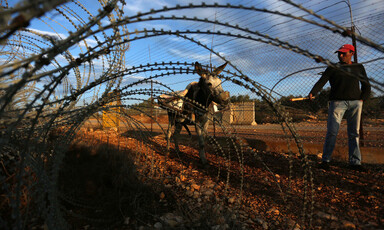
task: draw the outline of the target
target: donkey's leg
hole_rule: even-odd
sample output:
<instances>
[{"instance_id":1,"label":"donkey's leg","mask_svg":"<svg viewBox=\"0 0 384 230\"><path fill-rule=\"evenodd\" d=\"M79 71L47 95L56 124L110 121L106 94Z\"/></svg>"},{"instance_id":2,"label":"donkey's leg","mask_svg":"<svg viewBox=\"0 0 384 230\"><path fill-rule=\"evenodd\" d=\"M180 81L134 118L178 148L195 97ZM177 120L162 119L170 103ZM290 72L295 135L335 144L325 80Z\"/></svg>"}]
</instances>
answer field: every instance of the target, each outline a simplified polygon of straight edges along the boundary
<instances>
[{"instance_id":1,"label":"donkey's leg","mask_svg":"<svg viewBox=\"0 0 384 230\"><path fill-rule=\"evenodd\" d=\"M175 146L176 151L179 152L180 152L178 142L178 138L180 133L183 126L183 124L179 122L176 122L175 126L175 128L176 126L175 131L173 135Z\"/></svg>"},{"instance_id":2,"label":"donkey's leg","mask_svg":"<svg viewBox=\"0 0 384 230\"><path fill-rule=\"evenodd\" d=\"M188 133L188 134L191 138L192 135L187 125L188 124L183 123L183 125Z\"/></svg>"},{"instance_id":3,"label":"donkey's leg","mask_svg":"<svg viewBox=\"0 0 384 230\"><path fill-rule=\"evenodd\" d=\"M166 147L168 153L170 149L170 140L172 133L172 125L170 122L168 125L168 128L166 136L167 145Z\"/></svg>"},{"instance_id":4,"label":"donkey's leg","mask_svg":"<svg viewBox=\"0 0 384 230\"><path fill-rule=\"evenodd\" d=\"M172 134L172 130L175 122L175 118L174 114L170 113L168 113L168 128L166 136L167 145L166 149L167 147L167 151L169 154L170 146L170 141Z\"/></svg>"},{"instance_id":5,"label":"donkey's leg","mask_svg":"<svg viewBox=\"0 0 384 230\"><path fill-rule=\"evenodd\" d=\"M198 136L199 144L199 153L200 159L203 165L205 165L207 164L207 160L205 154L205 137L207 130L209 122L207 117L201 117L200 121L196 123L196 131Z\"/></svg>"}]
</instances>

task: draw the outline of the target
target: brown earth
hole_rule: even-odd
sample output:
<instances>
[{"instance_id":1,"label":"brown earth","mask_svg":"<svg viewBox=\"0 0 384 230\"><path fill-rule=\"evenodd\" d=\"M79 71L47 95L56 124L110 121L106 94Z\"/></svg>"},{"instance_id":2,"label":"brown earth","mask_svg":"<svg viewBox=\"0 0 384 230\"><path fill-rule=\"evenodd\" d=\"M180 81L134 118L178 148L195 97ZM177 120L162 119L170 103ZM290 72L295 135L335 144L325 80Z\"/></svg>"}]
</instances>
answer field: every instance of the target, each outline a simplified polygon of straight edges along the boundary
<instances>
[{"instance_id":1,"label":"brown earth","mask_svg":"<svg viewBox=\"0 0 384 230\"><path fill-rule=\"evenodd\" d=\"M216 138L216 146L211 143L207 149L207 157L210 163L210 167L202 167L199 162L196 137L181 136L180 154L173 151L166 155L164 135L157 133L130 131L120 135L115 132L94 131L79 133L82 144L73 146L63 167L62 188L65 193L85 202L82 206L75 202L64 201L65 207L77 215L68 215L68 219L75 229L104 229L107 225L111 229L303 229L384 229L384 165L366 164L367 172L352 171L343 160L334 162L329 171L317 168L318 157L314 154L304 157L280 152L243 150L241 155L239 142L225 137ZM121 162L132 158L130 169L135 165L134 175L123 174L115 169ZM92 207L96 202L99 206L99 212L87 209L88 205ZM107 146L108 151L96 151L100 145ZM101 155L105 158L96 161ZM102 196L102 201L95 201Z\"/></svg>"},{"instance_id":2,"label":"brown earth","mask_svg":"<svg viewBox=\"0 0 384 230\"><path fill-rule=\"evenodd\" d=\"M384 229L384 164L365 164L366 172L350 170L345 160L335 160L328 171L318 168L319 156L315 154L288 154L286 150L268 147L270 141L276 139L287 140L279 136L237 139L232 136L216 136L207 146L207 158L210 163L210 167L204 167L199 163L197 139L184 134L180 138L180 153L174 152L172 143L170 154L165 149L164 134L158 131L151 132L147 129L131 129L121 132L84 128L77 135L60 166L58 185L60 206L70 229L262 229ZM33 187L25 187L22 198L23 210L27 210L25 229L47 229L46 221L40 216L39 208L35 210L34 200ZM3 194L0 201L1 220L12 222L9 199ZM14 187L16 177L2 164L7 179L2 182L2 192L7 186ZM304 125L318 125L312 121ZM273 134L272 124L267 130ZM45 179L35 175L36 181ZM60 141L60 135L51 137Z\"/></svg>"}]
</instances>

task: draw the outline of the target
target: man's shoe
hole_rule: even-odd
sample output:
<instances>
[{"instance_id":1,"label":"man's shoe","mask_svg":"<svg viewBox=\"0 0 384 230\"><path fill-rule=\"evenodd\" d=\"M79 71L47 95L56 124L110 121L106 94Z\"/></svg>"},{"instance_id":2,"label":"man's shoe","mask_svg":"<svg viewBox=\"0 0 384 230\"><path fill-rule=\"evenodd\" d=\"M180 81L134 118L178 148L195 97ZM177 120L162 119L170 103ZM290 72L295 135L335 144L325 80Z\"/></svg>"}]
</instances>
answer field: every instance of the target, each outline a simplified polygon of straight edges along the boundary
<instances>
[{"instance_id":1,"label":"man's shoe","mask_svg":"<svg viewBox=\"0 0 384 230\"><path fill-rule=\"evenodd\" d=\"M330 166L329 162L324 161L323 160L321 164L319 164L319 167L320 169L329 170Z\"/></svg>"},{"instance_id":2,"label":"man's shoe","mask_svg":"<svg viewBox=\"0 0 384 230\"><path fill-rule=\"evenodd\" d=\"M361 172L367 172L367 169L365 168L361 165L349 165L349 167L352 171L353 170Z\"/></svg>"}]
</instances>

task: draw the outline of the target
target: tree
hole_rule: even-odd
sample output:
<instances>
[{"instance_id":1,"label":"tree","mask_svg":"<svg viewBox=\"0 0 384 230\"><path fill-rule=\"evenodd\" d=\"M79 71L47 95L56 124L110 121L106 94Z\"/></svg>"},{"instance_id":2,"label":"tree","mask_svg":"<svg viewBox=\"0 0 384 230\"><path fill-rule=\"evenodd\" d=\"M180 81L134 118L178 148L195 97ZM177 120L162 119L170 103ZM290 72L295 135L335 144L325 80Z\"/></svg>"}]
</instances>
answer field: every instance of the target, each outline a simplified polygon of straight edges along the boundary
<instances>
[{"instance_id":1,"label":"tree","mask_svg":"<svg viewBox=\"0 0 384 230\"><path fill-rule=\"evenodd\" d=\"M237 95L239 96L234 95L233 97L232 95L230 99L232 103L241 102L246 102L253 101L253 99L251 99L249 95Z\"/></svg>"}]
</instances>

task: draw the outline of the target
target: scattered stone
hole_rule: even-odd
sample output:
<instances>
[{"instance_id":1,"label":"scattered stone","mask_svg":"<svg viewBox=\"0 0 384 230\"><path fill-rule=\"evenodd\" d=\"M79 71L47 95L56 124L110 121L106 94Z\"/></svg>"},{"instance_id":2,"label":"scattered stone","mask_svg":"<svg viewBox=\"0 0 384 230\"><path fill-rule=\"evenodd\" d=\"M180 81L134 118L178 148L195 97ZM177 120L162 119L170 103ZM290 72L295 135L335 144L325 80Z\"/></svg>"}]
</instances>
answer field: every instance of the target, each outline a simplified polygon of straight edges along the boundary
<instances>
[{"instance_id":1,"label":"scattered stone","mask_svg":"<svg viewBox=\"0 0 384 230\"><path fill-rule=\"evenodd\" d=\"M333 220L338 220L338 218L336 216L329 214L319 211L316 213L317 216L324 219Z\"/></svg>"},{"instance_id":2,"label":"scattered stone","mask_svg":"<svg viewBox=\"0 0 384 230\"><path fill-rule=\"evenodd\" d=\"M180 224L175 220L171 219L167 219L165 222L169 227L174 228L178 226Z\"/></svg>"},{"instance_id":3,"label":"scattered stone","mask_svg":"<svg viewBox=\"0 0 384 230\"><path fill-rule=\"evenodd\" d=\"M375 222L370 221L370 223L369 221L366 225L365 224L363 229L377 229L379 227L377 223Z\"/></svg>"},{"instance_id":4,"label":"scattered stone","mask_svg":"<svg viewBox=\"0 0 384 230\"><path fill-rule=\"evenodd\" d=\"M180 226L183 222L183 218L172 213L168 213L161 217L160 218L164 223L168 227L174 228Z\"/></svg>"},{"instance_id":5,"label":"scattered stone","mask_svg":"<svg viewBox=\"0 0 384 230\"><path fill-rule=\"evenodd\" d=\"M192 184L191 187L192 188L196 190L200 190L200 187L202 187L196 184Z\"/></svg>"},{"instance_id":6,"label":"scattered stone","mask_svg":"<svg viewBox=\"0 0 384 230\"><path fill-rule=\"evenodd\" d=\"M221 216L217 219L217 223L221 225L225 224L226 222L226 221L225 217Z\"/></svg>"},{"instance_id":7,"label":"scattered stone","mask_svg":"<svg viewBox=\"0 0 384 230\"><path fill-rule=\"evenodd\" d=\"M274 214L275 215L279 215L280 213L278 209L276 208L272 208L270 209L269 209L267 213Z\"/></svg>"},{"instance_id":8,"label":"scattered stone","mask_svg":"<svg viewBox=\"0 0 384 230\"><path fill-rule=\"evenodd\" d=\"M164 221L166 219L173 219L174 218L174 214L172 213L167 213L163 216L159 218Z\"/></svg>"},{"instance_id":9,"label":"scattered stone","mask_svg":"<svg viewBox=\"0 0 384 230\"><path fill-rule=\"evenodd\" d=\"M184 221L183 217L179 216L176 216L174 217L177 222L179 223L183 223Z\"/></svg>"},{"instance_id":10,"label":"scattered stone","mask_svg":"<svg viewBox=\"0 0 384 230\"><path fill-rule=\"evenodd\" d=\"M290 229L295 230L299 230L301 229L299 224L297 224L297 222L291 219L287 219L286 222L287 220L287 224L289 228Z\"/></svg>"},{"instance_id":11,"label":"scattered stone","mask_svg":"<svg viewBox=\"0 0 384 230\"><path fill-rule=\"evenodd\" d=\"M342 223L343 224L343 228L350 229L356 229L356 228L355 224L349 221L345 220L343 220Z\"/></svg>"},{"instance_id":12,"label":"scattered stone","mask_svg":"<svg viewBox=\"0 0 384 230\"><path fill-rule=\"evenodd\" d=\"M118 128L116 127L112 127L112 129L111 127L109 131L116 132L118 131Z\"/></svg>"},{"instance_id":13,"label":"scattered stone","mask_svg":"<svg viewBox=\"0 0 384 230\"><path fill-rule=\"evenodd\" d=\"M245 221L246 223L251 225L255 224L253 220L249 218L250 219L248 219Z\"/></svg>"},{"instance_id":14,"label":"scattered stone","mask_svg":"<svg viewBox=\"0 0 384 230\"><path fill-rule=\"evenodd\" d=\"M210 189L208 189L204 191L203 194L207 196L211 196L214 192Z\"/></svg>"},{"instance_id":15,"label":"scattered stone","mask_svg":"<svg viewBox=\"0 0 384 230\"><path fill-rule=\"evenodd\" d=\"M197 191L196 190L193 194L194 199L195 198L199 198L200 197L200 193Z\"/></svg>"},{"instance_id":16,"label":"scattered stone","mask_svg":"<svg viewBox=\"0 0 384 230\"><path fill-rule=\"evenodd\" d=\"M215 183L211 181L208 181L206 185L206 187L211 188L215 187Z\"/></svg>"},{"instance_id":17,"label":"scattered stone","mask_svg":"<svg viewBox=\"0 0 384 230\"><path fill-rule=\"evenodd\" d=\"M232 198L228 198L228 202L231 204L233 204L235 202L235 198L231 197Z\"/></svg>"},{"instance_id":18,"label":"scattered stone","mask_svg":"<svg viewBox=\"0 0 384 230\"><path fill-rule=\"evenodd\" d=\"M183 175L180 175L180 180L182 181L186 181L187 179L187 177Z\"/></svg>"},{"instance_id":19,"label":"scattered stone","mask_svg":"<svg viewBox=\"0 0 384 230\"><path fill-rule=\"evenodd\" d=\"M268 225L266 221L265 221L261 218L260 217L256 217L254 220L254 222L258 223L259 224L264 228L262 229L268 229Z\"/></svg>"},{"instance_id":20,"label":"scattered stone","mask_svg":"<svg viewBox=\"0 0 384 230\"><path fill-rule=\"evenodd\" d=\"M168 189L172 188L172 185L170 184L166 184L168 185L163 186Z\"/></svg>"},{"instance_id":21,"label":"scattered stone","mask_svg":"<svg viewBox=\"0 0 384 230\"><path fill-rule=\"evenodd\" d=\"M192 197L194 194L192 191L188 190L187 189L186 194L187 196Z\"/></svg>"},{"instance_id":22,"label":"scattered stone","mask_svg":"<svg viewBox=\"0 0 384 230\"><path fill-rule=\"evenodd\" d=\"M157 229L161 229L163 227L162 223L158 222L154 224L154 228Z\"/></svg>"}]
</instances>

